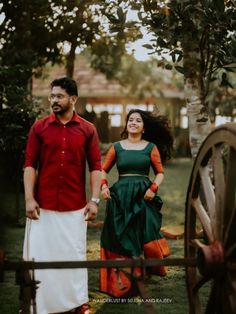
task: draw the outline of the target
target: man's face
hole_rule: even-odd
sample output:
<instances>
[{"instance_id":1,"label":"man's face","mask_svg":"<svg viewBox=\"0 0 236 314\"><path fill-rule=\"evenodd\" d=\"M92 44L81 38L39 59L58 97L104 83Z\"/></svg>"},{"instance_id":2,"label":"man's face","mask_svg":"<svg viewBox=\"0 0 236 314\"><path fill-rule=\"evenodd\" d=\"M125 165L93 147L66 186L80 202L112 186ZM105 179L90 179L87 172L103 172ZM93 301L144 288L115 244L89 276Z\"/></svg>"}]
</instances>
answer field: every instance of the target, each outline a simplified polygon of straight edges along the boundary
<instances>
[{"instance_id":1,"label":"man's face","mask_svg":"<svg viewBox=\"0 0 236 314\"><path fill-rule=\"evenodd\" d=\"M51 91L51 93L49 97L49 99L53 112L57 115L62 115L67 112L73 110L73 107L75 102L76 96L70 96L65 90L58 86L54 86Z\"/></svg>"}]
</instances>

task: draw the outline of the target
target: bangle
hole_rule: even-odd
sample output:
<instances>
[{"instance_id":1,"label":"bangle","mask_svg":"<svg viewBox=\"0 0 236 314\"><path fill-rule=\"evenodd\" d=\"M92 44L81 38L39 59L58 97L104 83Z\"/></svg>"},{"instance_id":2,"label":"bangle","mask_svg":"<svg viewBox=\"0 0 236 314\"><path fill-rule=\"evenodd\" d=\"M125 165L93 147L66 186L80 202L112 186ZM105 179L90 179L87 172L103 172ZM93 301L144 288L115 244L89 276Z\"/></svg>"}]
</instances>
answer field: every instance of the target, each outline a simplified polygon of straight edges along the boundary
<instances>
[{"instance_id":1,"label":"bangle","mask_svg":"<svg viewBox=\"0 0 236 314\"><path fill-rule=\"evenodd\" d=\"M156 193L157 192L159 187L157 183L153 182L150 186L149 189L154 193Z\"/></svg>"},{"instance_id":2,"label":"bangle","mask_svg":"<svg viewBox=\"0 0 236 314\"><path fill-rule=\"evenodd\" d=\"M100 186L100 190L102 190L103 185L107 185L105 186L108 187L108 183L107 179L102 179L101 182Z\"/></svg>"}]
</instances>

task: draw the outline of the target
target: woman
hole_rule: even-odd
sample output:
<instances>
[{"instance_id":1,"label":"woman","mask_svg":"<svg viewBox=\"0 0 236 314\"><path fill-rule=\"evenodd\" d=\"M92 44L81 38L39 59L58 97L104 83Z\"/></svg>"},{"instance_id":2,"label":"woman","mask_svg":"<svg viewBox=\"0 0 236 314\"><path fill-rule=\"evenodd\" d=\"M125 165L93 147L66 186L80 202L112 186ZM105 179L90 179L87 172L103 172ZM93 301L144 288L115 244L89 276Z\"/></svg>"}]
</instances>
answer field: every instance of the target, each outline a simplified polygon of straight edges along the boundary
<instances>
[{"instance_id":1,"label":"woman","mask_svg":"<svg viewBox=\"0 0 236 314\"><path fill-rule=\"evenodd\" d=\"M134 257L158 258L162 259L170 254L168 244L160 232L162 216L160 212L162 205L162 200L156 193L164 178L162 162L170 159L173 142L166 117L162 116L155 116L148 112L137 109L133 109L128 113L125 128L121 135L123 139L111 146L105 158L103 165L101 188L101 193L103 197L107 202L106 215L103 229L101 237L101 259L124 259ZM136 294L136 290L129 278L127 271L123 272L114 268L100 269L100 291L108 294L114 297L129 297ZM114 165L116 164L119 175L119 180L109 189L106 175ZM162 276L166 276L166 270L164 266L160 266L149 269L151 273ZM155 178L152 183L148 176L151 165L155 174ZM139 275L139 270L135 269L136 275Z\"/></svg>"}]
</instances>

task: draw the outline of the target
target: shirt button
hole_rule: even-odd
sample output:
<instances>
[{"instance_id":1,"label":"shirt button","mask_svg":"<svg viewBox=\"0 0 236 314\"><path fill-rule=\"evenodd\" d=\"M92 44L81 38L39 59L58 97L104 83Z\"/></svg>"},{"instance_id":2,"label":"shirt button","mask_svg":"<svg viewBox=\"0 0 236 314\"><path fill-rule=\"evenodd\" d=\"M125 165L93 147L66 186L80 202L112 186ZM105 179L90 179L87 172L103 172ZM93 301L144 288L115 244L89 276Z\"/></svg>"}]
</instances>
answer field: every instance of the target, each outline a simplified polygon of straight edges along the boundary
<instances>
[{"instance_id":1,"label":"shirt button","mask_svg":"<svg viewBox=\"0 0 236 314\"><path fill-rule=\"evenodd\" d=\"M61 166L63 166L63 163L61 163Z\"/></svg>"},{"instance_id":2,"label":"shirt button","mask_svg":"<svg viewBox=\"0 0 236 314\"><path fill-rule=\"evenodd\" d=\"M63 138L63 142L64 141L67 139Z\"/></svg>"},{"instance_id":3,"label":"shirt button","mask_svg":"<svg viewBox=\"0 0 236 314\"><path fill-rule=\"evenodd\" d=\"M65 152L66 151L62 151L63 155Z\"/></svg>"}]
</instances>

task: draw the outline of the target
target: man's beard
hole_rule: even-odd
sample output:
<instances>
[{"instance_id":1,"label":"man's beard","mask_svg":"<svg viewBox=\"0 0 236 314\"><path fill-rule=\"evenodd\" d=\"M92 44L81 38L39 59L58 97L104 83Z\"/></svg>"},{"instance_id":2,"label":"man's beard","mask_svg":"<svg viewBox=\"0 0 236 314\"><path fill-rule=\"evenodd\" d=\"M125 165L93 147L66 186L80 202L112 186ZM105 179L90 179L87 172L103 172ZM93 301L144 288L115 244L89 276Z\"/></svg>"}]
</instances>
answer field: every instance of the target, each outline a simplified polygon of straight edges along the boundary
<instances>
[{"instance_id":1,"label":"man's beard","mask_svg":"<svg viewBox=\"0 0 236 314\"><path fill-rule=\"evenodd\" d=\"M53 111L56 115L61 115L68 111L68 110L67 106L66 109L64 106L64 108L60 105L58 103L54 103L51 107ZM53 108L57 108L56 110Z\"/></svg>"}]
</instances>

